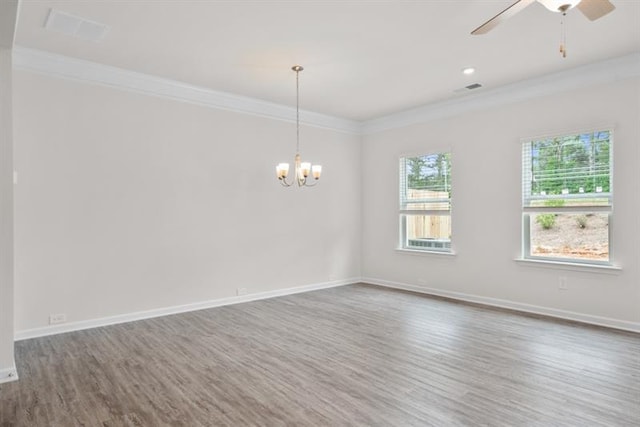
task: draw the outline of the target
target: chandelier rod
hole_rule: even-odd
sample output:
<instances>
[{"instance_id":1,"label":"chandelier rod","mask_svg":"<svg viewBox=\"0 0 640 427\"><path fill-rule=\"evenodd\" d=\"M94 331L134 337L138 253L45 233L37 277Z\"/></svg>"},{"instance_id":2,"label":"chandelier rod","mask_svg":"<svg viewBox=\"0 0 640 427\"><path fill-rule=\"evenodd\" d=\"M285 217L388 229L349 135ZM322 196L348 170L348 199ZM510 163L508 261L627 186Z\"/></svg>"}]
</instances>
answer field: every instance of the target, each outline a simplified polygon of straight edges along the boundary
<instances>
[{"instance_id":1,"label":"chandelier rod","mask_svg":"<svg viewBox=\"0 0 640 427\"><path fill-rule=\"evenodd\" d=\"M296 153L299 153L299 135L300 131L299 116L299 73L303 68L300 66L295 66L294 69L296 73Z\"/></svg>"}]
</instances>

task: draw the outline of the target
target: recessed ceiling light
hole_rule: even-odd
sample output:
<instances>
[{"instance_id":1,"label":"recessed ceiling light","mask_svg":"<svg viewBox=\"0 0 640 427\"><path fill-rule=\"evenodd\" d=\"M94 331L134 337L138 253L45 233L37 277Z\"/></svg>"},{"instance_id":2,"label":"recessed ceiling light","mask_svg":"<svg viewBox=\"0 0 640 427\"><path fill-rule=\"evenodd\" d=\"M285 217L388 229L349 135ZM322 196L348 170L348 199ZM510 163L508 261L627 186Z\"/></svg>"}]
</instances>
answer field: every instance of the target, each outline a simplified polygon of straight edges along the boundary
<instances>
[{"instance_id":1,"label":"recessed ceiling light","mask_svg":"<svg viewBox=\"0 0 640 427\"><path fill-rule=\"evenodd\" d=\"M473 67L467 67L463 69L462 70L463 74L468 75L474 74L475 70Z\"/></svg>"}]
</instances>

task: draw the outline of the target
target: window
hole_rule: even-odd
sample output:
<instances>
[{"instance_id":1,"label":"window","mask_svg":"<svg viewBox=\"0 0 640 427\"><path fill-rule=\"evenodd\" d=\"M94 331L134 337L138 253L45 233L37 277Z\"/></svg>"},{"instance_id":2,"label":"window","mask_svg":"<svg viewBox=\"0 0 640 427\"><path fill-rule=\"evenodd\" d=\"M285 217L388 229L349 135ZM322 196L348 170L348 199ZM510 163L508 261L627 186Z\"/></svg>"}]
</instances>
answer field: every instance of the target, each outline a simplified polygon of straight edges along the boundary
<instances>
[{"instance_id":1,"label":"window","mask_svg":"<svg viewBox=\"0 0 640 427\"><path fill-rule=\"evenodd\" d=\"M612 132L607 130L525 141L523 145L523 258L574 262L592 264L610 264L610 221L613 207L612 168Z\"/></svg>"},{"instance_id":2,"label":"window","mask_svg":"<svg viewBox=\"0 0 640 427\"><path fill-rule=\"evenodd\" d=\"M439 153L413 157L404 157L400 159L400 248L425 251L451 252L451 166L450 153Z\"/></svg>"}]
</instances>

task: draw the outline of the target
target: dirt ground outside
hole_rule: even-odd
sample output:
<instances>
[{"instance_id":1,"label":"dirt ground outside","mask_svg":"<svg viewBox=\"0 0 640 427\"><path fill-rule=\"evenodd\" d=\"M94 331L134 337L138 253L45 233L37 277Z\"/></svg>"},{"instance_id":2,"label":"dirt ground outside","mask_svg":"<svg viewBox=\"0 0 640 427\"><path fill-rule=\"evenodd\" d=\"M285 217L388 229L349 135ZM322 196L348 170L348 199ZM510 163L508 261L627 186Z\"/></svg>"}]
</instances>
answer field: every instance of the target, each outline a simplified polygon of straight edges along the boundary
<instances>
[{"instance_id":1,"label":"dirt ground outside","mask_svg":"<svg viewBox=\"0 0 640 427\"><path fill-rule=\"evenodd\" d=\"M553 225L548 229L544 229L536 220L537 215L531 215L531 254L539 256L565 258L579 258L589 260L607 261L609 257L608 232L608 214L577 214L557 214Z\"/></svg>"}]
</instances>

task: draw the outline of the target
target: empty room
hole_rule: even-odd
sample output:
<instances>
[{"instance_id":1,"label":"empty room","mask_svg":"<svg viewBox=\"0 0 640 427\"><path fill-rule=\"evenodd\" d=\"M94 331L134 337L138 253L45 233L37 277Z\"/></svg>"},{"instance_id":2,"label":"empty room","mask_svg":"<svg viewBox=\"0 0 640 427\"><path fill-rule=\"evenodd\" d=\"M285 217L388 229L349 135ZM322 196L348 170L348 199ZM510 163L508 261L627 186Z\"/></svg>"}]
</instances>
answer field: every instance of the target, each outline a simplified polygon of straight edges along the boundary
<instances>
[{"instance_id":1,"label":"empty room","mask_svg":"<svg viewBox=\"0 0 640 427\"><path fill-rule=\"evenodd\" d=\"M386 0L0 0L0 426L640 426L640 40L640 0Z\"/></svg>"}]
</instances>

